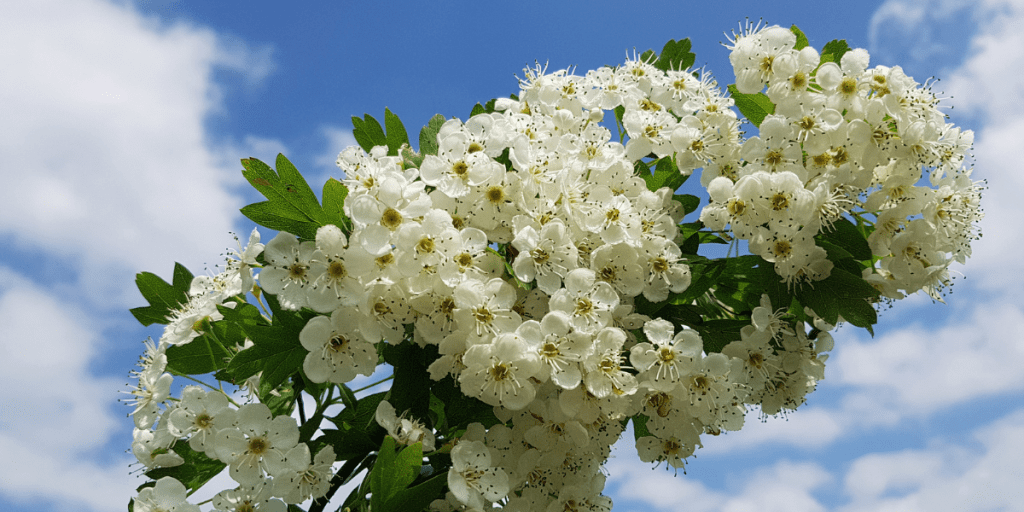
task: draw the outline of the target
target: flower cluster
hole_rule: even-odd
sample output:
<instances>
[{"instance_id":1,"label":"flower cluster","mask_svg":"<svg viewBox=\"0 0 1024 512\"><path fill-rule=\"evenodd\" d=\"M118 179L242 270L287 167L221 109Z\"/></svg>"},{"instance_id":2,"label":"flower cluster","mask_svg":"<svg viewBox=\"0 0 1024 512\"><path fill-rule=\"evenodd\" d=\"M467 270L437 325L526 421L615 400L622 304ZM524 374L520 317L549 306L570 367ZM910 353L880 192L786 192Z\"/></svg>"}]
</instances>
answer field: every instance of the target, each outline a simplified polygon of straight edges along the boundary
<instances>
[{"instance_id":1,"label":"flower cluster","mask_svg":"<svg viewBox=\"0 0 1024 512\"><path fill-rule=\"evenodd\" d=\"M749 407L771 416L798 408L823 376L837 313L819 315L793 293L850 267L886 297L895 298L923 289L935 297L946 283L948 264L966 259L980 219L979 188L963 165L973 135L946 123L933 94L895 68L868 68L868 53L858 48L829 61L811 47L798 48L795 32L777 27L748 27L731 45L738 85L730 98L706 72L655 65L655 59L635 58L581 75L527 68L516 97L498 100L469 119L438 122L420 154L382 144L346 148L337 158L345 195L336 213L341 222L321 222L303 238L282 230L264 246L256 229L219 275L194 277L184 301L169 313L159 345L149 343L132 391L136 429L133 452L148 469L182 464L184 450L221 462L240 487L216 495L216 510L274 510L327 495L336 458L332 440L301 442L297 420L262 403L237 404L222 392L188 385L177 399L170 396L169 347L185 347L235 316L245 320L245 333L289 332L289 324L256 317L248 296L267 296L275 315L290 314L296 339L270 352L296 354L293 382L315 389L343 389L351 418L331 417L339 433L367 427L369 414L353 404L346 383L374 373L388 349L413 345L432 358L421 367L424 385L449 381L466 399L492 407L494 422L478 416L454 430L440 430L441 414L423 418L395 408L395 392L372 403L379 434L432 455L449 454L446 497L431 504L434 510L610 510L601 468L628 421L632 420L640 459L679 469L701 444L701 435L740 430ZM736 287L728 298L717 297L710 282L690 297L684 294L700 277L693 268L710 268L688 240L703 242L704 235L714 240L741 239L771 274L764 294ZM213 363L267 397L252 364L255 343L247 338L216 353L223 358L243 357L244 365ZM687 211L673 190L698 168L710 199L697 222L680 226ZM743 140L734 105L739 100L772 105L757 135ZM867 256L821 241L840 221L864 231ZM178 485L162 480L135 503L171 500L188 509ZM725 335L694 330L706 321L733 322ZM618 142L602 123L610 110L620 131ZM327 403L320 396L315 418L322 418ZM932 187L917 185L927 171ZM770 293L786 290L773 305Z\"/></svg>"},{"instance_id":2,"label":"flower cluster","mask_svg":"<svg viewBox=\"0 0 1024 512\"><path fill-rule=\"evenodd\" d=\"M869 54L861 48L848 51L837 61L825 61L812 46L796 47L797 37L790 29L749 27L734 39L730 59L737 77L736 89L743 94L761 94L764 89L775 110L761 121L759 134L744 141L740 152L718 166L704 171L702 181L707 187L713 202L702 210L701 219L710 228L721 230L728 224L734 235L749 242L750 251L775 264L776 271L790 283L826 279L832 267L824 249L814 244L814 236L844 216L856 216L874 228L868 239L877 264L863 270L863 276L891 300L925 289L936 300L949 280L947 268L954 261L963 263L970 254L970 242L981 236L976 224L981 219L979 183L971 180L971 170L963 167L974 134L948 123L929 84L918 84L899 67L869 66ZM918 185L926 173L931 186Z\"/></svg>"},{"instance_id":3,"label":"flower cluster","mask_svg":"<svg viewBox=\"0 0 1024 512\"><path fill-rule=\"evenodd\" d=\"M198 386L187 386L182 389L180 398L161 411L158 404L166 402L172 377L167 373L161 373L166 365L166 350L169 346L165 342L157 346L149 344L148 356L142 360L138 386L132 393L139 397L133 416L137 424L131 450L147 469L174 467L186 462L175 450L177 441L187 442L187 448L177 448L203 454L228 466L230 475L240 486L218 493L213 500L215 509L222 511L251 510L285 511L287 503L297 503L323 496L327 491L335 455L333 447L325 446L312 459L308 444L300 442L297 420L289 416L274 416L266 404L254 403L237 406L232 399L219 390L207 391ZM148 499L157 501L153 510L194 510L184 501L185 494L180 482L165 476L154 489L143 489L135 505L137 510ZM151 376L158 374L155 384Z\"/></svg>"}]
</instances>

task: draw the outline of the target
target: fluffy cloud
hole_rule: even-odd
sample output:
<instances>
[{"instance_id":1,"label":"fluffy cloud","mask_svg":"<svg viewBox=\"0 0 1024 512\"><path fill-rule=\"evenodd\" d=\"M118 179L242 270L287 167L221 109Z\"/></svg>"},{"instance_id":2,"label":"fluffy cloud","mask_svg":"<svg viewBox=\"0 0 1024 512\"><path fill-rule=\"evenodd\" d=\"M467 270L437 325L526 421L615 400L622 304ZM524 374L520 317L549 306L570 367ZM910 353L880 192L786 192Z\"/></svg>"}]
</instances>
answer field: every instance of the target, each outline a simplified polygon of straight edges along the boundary
<instances>
[{"instance_id":1,"label":"fluffy cloud","mask_svg":"<svg viewBox=\"0 0 1024 512\"><path fill-rule=\"evenodd\" d=\"M231 188L242 183L236 162L227 166L207 142L203 120L218 109L220 92L211 79L216 68L235 70L254 82L269 73L268 52L251 50L236 41L224 41L208 30L179 24L168 25L144 17L130 8L98 0L67 1L41 0L4 6L5 29L0 34L0 103L6 106L0 124L0 150L9 184L0 189L0 231L8 234L19 246L75 262L84 286L107 304L119 308L126 304L124 283L140 268L169 271L174 260L200 266L205 255L218 254L228 245L240 201Z\"/></svg>"},{"instance_id":2,"label":"fluffy cloud","mask_svg":"<svg viewBox=\"0 0 1024 512\"><path fill-rule=\"evenodd\" d=\"M8 390L0 399L1 418L0 445L4 463L0 465L0 493L18 500L47 501L71 508L87 507L96 510L123 509L133 489L127 466L133 459L120 453L99 458L113 433L122 432L117 426L124 422L123 411L114 411L113 398L124 385L120 379L95 376L88 368L96 362L100 341L97 329L83 311L0 267L0 323L5 329L0 338L0 389Z\"/></svg>"},{"instance_id":3,"label":"fluffy cloud","mask_svg":"<svg viewBox=\"0 0 1024 512\"><path fill-rule=\"evenodd\" d=\"M940 510L954 510L964 512L999 510L1008 512L1024 510L1024 489L1020 485L1024 472L1024 410L1020 410L978 430L967 443L942 444L923 450L911 450L866 455L853 462L844 480L845 491L852 501L840 510L844 512L920 512Z\"/></svg>"},{"instance_id":4,"label":"fluffy cloud","mask_svg":"<svg viewBox=\"0 0 1024 512\"><path fill-rule=\"evenodd\" d=\"M1024 341L1018 334L1018 326L1024 323L1024 312L1013 304L998 304L976 309L970 317L937 330L914 327L889 332L872 341L864 342L846 340L836 357L830 360L840 383L854 387L855 392L868 395L908 414L926 414L976 398L1024 389L1024 370L1018 362L1024 357Z\"/></svg>"},{"instance_id":5,"label":"fluffy cloud","mask_svg":"<svg viewBox=\"0 0 1024 512\"><path fill-rule=\"evenodd\" d=\"M814 463L781 461L769 467L762 467L750 472L738 468L735 481L724 483L721 488L714 489L688 476L660 469L652 469L651 464L641 462L636 458L634 446L624 446L620 442L607 466L610 476L605 493L615 495L615 511L669 511L686 510L690 512L737 512L751 510L789 512L818 512L826 510L813 494L833 479L824 469Z\"/></svg>"}]
</instances>

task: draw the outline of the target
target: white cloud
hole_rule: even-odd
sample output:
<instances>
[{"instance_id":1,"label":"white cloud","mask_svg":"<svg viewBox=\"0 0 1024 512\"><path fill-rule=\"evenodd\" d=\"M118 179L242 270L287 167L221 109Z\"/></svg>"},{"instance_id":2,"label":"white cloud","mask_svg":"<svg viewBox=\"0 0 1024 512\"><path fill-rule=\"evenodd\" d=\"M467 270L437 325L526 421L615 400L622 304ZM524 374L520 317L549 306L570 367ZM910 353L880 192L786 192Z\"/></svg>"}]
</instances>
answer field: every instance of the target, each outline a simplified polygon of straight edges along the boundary
<instances>
[{"instance_id":1,"label":"white cloud","mask_svg":"<svg viewBox=\"0 0 1024 512\"><path fill-rule=\"evenodd\" d=\"M96 376L88 369L96 362L100 341L96 327L86 314L73 304L66 303L0 266L0 325L4 326L0 339L0 389L9 390L0 397L0 451L6 461L0 465L0 493L21 500L57 502L70 508L87 507L98 511L124 508L133 488L127 473L132 457L115 455L100 458L107 462L91 461L107 447L111 434L124 431L118 427L126 419L112 410L113 399L124 386L124 380Z\"/></svg>"},{"instance_id":2,"label":"white cloud","mask_svg":"<svg viewBox=\"0 0 1024 512\"><path fill-rule=\"evenodd\" d=\"M703 447L696 452L698 456L719 454L746 450L752 447L763 447L770 444L783 444L808 448L827 446L843 433L847 426L843 422L840 411L805 406L790 414L785 418L768 418L762 423L759 410L753 409L747 413L744 427L740 430L719 436L702 436Z\"/></svg>"},{"instance_id":3,"label":"white cloud","mask_svg":"<svg viewBox=\"0 0 1024 512\"><path fill-rule=\"evenodd\" d=\"M844 487L852 502L840 509L844 512L913 512L952 511L965 512L998 510L1003 511L1024 511L1024 488L1019 483L1024 480L1024 410L1020 410L977 430L968 446L957 444L942 444L925 449L865 455L854 461L846 475Z\"/></svg>"},{"instance_id":4,"label":"white cloud","mask_svg":"<svg viewBox=\"0 0 1024 512\"><path fill-rule=\"evenodd\" d=\"M173 260L196 266L214 259L229 243L240 200L229 190L242 182L236 163L224 166L215 148L208 147L203 120L218 108L219 91L211 79L215 69L231 69L256 82L271 71L268 50L251 50L238 41L222 39L209 30L180 24L165 25L125 7L97 0L66 1L44 0L4 5L5 28L0 34L0 101L5 107L0 123L0 153L4 154L5 187L0 188L0 229L22 246L74 261L88 295L118 309L136 296L125 284L141 268L169 275Z\"/></svg>"},{"instance_id":5,"label":"white cloud","mask_svg":"<svg viewBox=\"0 0 1024 512\"><path fill-rule=\"evenodd\" d=\"M613 457L606 466L610 475L605 492L615 496L615 511L670 511L685 510L689 512L737 512L749 510L791 512L817 512L825 510L813 493L833 479L826 471L815 463L780 461L773 465L759 468L751 472L738 468L735 481L721 483L722 487L713 489L689 475L676 474L661 467L653 470L651 464L638 461L632 443L620 442L613 451Z\"/></svg>"},{"instance_id":6,"label":"white cloud","mask_svg":"<svg viewBox=\"0 0 1024 512\"><path fill-rule=\"evenodd\" d=\"M970 317L936 330L918 326L886 333L871 341L844 340L834 357L829 361L840 383L855 387L854 393L873 397L882 407L889 406L905 415L931 413L953 405L977 398L1016 391L1024 388L1024 370L1018 362L1024 357L1024 340L1019 335L1019 327L1024 321L1024 313L1017 305L998 303L976 308Z\"/></svg>"}]
</instances>

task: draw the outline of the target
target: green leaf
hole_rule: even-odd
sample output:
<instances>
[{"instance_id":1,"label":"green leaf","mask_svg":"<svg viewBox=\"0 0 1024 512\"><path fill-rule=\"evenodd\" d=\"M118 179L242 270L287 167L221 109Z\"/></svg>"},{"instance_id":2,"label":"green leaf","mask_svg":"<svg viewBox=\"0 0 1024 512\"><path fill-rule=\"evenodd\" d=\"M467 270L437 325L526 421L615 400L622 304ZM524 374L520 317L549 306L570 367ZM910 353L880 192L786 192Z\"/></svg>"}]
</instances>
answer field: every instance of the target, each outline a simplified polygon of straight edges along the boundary
<instances>
[{"instance_id":1,"label":"green leaf","mask_svg":"<svg viewBox=\"0 0 1024 512\"><path fill-rule=\"evenodd\" d=\"M228 364L227 371L234 377L236 384L262 371L259 393L262 395L275 388L300 369L308 351L299 343L297 331L287 327L276 325L274 326L246 326L245 331L254 345L236 354Z\"/></svg>"},{"instance_id":2,"label":"green leaf","mask_svg":"<svg viewBox=\"0 0 1024 512\"><path fill-rule=\"evenodd\" d=\"M729 92L741 114L755 126L759 127L761 123L767 115L773 114L775 110L775 106L767 96L762 92L754 94L746 94L740 93L736 88L734 83L728 86Z\"/></svg>"},{"instance_id":3,"label":"green leaf","mask_svg":"<svg viewBox=\"0 0 1024 512\"><path fill-rule=\"evenodd\" d=\"M184 464L175 467L154 469L146 472L146 476L154 480L167 476L173 477L186 486L189 496L218 474L225 468L226 464L218 460L211 459L202 452L193 451L187 442L176 442L172 450L184 459Z\"/></svg>"},{"instance_id":4,"label":"green leaf","mask_svg":"<svg viewBox=\"0 0 1024 512\"><path fill-rule=\"evenodd\" d=\"M407 447L396 453L396 441L388 435L382 443L377 460L369 476L371 495L371 509L375 511L393 510L400 512L409 509L398 509L387 507L388 502L400 492L414 482L419 474L423 458L421 445L417 443Z\"/></svg>"},{"instance_id":5,"label":"green leaf","mask_svg":"<svg viewBox=\"0 0 1024 512\"><path fill-rule=\"evenodd\" d=\"M447 483L447 473L440 473L415 486L399 491L386 502L382 510L400 512L425 510L432 501L443 498L443 492Z\"/></svg>"},{"instance_id":6,"label":"green leaf","mask_svg":"<svg viewBox=\"0 0 1024 512\"><path fill-rule=\"evenodd\" d=\"M409 169L410 168L420 168L425 157L421 154L416 152L410 147L407 145L401 149L400 153L403 163L403 168Z\"/></svg>"},{"instance_id":7,"label":"green leaf","mask_svg":"<svg viewBox=\"0 0 1024 512\"><path fill-rule=\"evenodd\" d=\"M324 430L322 436L313 441L314 444L329 444L333 446L338 460L348 460L357 457L364 457L367 453L377 450L378 446L373 440L365 428L357 428L354 427L345 429L330 429Z\"/></svg>"},{"instance_id":8,"label":"green leaf","mask_svg":"<svg viewBox=\"0 0 1024 512\"><path fill-rule=\"evenodd\" d=\"M383 129L377 120L368 114L365 114L363 119L356 117L351 118L354 126L353 135L359 145L368 153L376 146L388 146L388 141Z\"/></svg>"},{"instance_id":9,"label":"green leaf","mask_svg":"<svg viewBox=\"0 0 1024 512\"><path fill-rule=\"evenodd\" d=\"M685 175L679 172L679 170L671 156L666 156L653 162L655 169L652 175L650 171L649 165L638 160L635 166L638 175L644 179L649 190L656 192L659 188L667 187L674 191L684 184L690 175Z\"/></svg>"},{"instance_id":10,"label":"green leaf","mask_svg":"<svg viewBox=\"0 0 1024 512\"><path fill-rule=\"evenodd\" d=\"M437 135L441 127L446 121L445 117L440 114L435 114L421 130L419 138L419 149L421 155L437 155L439 147L439 143L437 139Z\"/></svg>"},{"instance_id":11,"label":"green leaf","mask_svg":"<svg viewBox=\"0 0 1024 512\"><path fill-rule=\"evenodd\" d=\"M354 409L349 407L345 408L336 416L329 419L340 427L347 425L357 429L364 430L375 421L375 413L378 406L386 397L388 392L385 391L364 397L358 400ZM402 411L396 411L400 415Z\"/></svg>"},{"instance_id":12,"label":"green leaf","mask_svg":"<svg viewBox=\"0 0 1024 512\"><path fill-rule=\"evenodd\" d=\"M720 352L728 344L732 342L741 340L741 336L740 332L742 328L750 324L750 320L726 319L716 319L706 321L695 329L700 333L703 342L704 352L709 353Z\"/></svg>"},{"instance_id":13,"label":"green leaf","mask_svg":"<svg viewBox=\"0 0 1024 512\"><path fill-rule=\"evenodd\" d=\"M692 66L695 61L695 54L690 51L691 47L691 41L687 38L679 41L670 40L666 43L653 66L663 71L676 70L684 70Z\"/></svg>"},{"instance_id":14,"label":"green leaf","mask_svg":"<svg viewBox=\"0 0 1024 512\"><path fill-rule=\"evenodd\" d=\"M649 419L645 414L638 414L629 418L633 421L634 439L638 440L642 437L646 437L652 435L646 425Z\"/></svg>"},{"instance_id":15,"label":"green leaf","mask_svg":"<svg viewBox=\"0 0 1024 512\"><path fill-rule=\"evenodd\" d=\"M432 390L445 405L445 415L447 419L447 430L441 433L450 438L454 433L465 429L470 423L478 422L488 428L501 422L493 414L493 407L476 398L468 397L462 393L460 386L449 376L433 384Z\"/></svg>"},{"instance_id":16,"label":"green leaf","mask_svg":"<svg viewBox=\"0 0 1024 512\"><path fill-rule=\"evenodd\" d=\"M809 45L808 39L804 33L794 24L790 29L796 37L796 42L794 48L796 50L800 50Z\"/></svg>"},{"instance_id":17,"label":"green leaf","mask_svg":"<svg viewBox=\"0 0 1024 512\"><path fill-rule=\"evenodd\" d=\"M277 390L277 395L270 394L261 402L267 405L271 412L274 416L287 415L291 414L295 406L295 394L293 386L288 382L284 382Z\"/></svg>"},{"instance_id":18,"label":"green leaf","mask_svg":"<svg viewBox=\"0 0 1024 512\"><path fill-rule=\"evenodd\" d=\"M130 311L141 324L145 326L155 324L169 324L168 315L180 308L181 305L188 302L188 293L193 276L181 263L175 263L172 281L173 284L169 284L153 273L143 272L136 275L136 284L143 297L149 302L149 306L133 308Z\"/></svg>"},{"instance_id":19,"label":"green leaf","mask_svg":"<svg viewBox=\"0 0 1024 512\"><path fill-rule=\"evenodd\" d=\"M672 198L679 202L682 206L684 214L689 214L697 210L700 204L701 199L696 196L688 194L681 195L676 195Z\"/></svg>"},{"instance_id":20,"label":"green leaf","mask_svg":"<svg viewBox=\"0 0 1024 512\"><path fill-rule=\"evenodd\" d=\"M392 391L388 398L398 414L408 411L411 416L422 421L429 421L429 406L430 388L432 383L427 368L437 357L436 348L432 347L428 349L423 348L411 343L406 342L396 345L387 345L382 347L384 359L394 367L394 378L392 384Z\"/></svg>"},{"instance_id":21,"label":"green leaf","mask_svg":"<svg viewBox=\"0 0 1024 512\"><path fill-rule=\"evenodd\" d=\"M226 367L231 354L212 332L200 336L187 343L168 347L166 351L167 361L167 367L170 371L181 374L194 375L210 373Z\"/></svg>"},{"instance_id":22,"label":"green leaf","mask_svg":"<svg viewBox=\"0 0 1024 512\"><path fill-rule=\"evenodd\" d=\"M753 282L757 284L758 290L757 297L758 303L755 307L759 305L760 298L760 294L767 294L772 305L773 310L790 308L789 307L793 301L793 293L790 288L776 272L773 264L762 259L756 268L751 271L750 276Z\"/></svg>"},{"instance_id":23,"label":"green leaf","mask_svg":"<svg viewBox=\"0 0 1024 512\"><path fill-rule=\"evenodd\" d=\"M350 225L350 221L344 213L344 202L348 192L347 188L343 183L332 177L325 182L322 193L323 201L323 210L327 219L331 219L331 223L344 230Z\"/></svg>"},{"instance_id":24,"label":"green leaf","mask_svg":"<svg viewBox=\"0 0 1024 512\"><path fill-rule=\"evenodd\" d=\"M841 268L835 267L827 279L811 283L806 283L794 293L802 305L809 307L826 322L835 325L840 315L850 324L868 329L873 334L872 326L877 322L877 314L872 304L879 297L879 292L862 278Z\"/></svg>"},{"instance_id":25,"label":"green leaf","mask_svg":"<svg viewBox=\"0 0 1024 512\"><path fill-rule=\"evenodd\" d=\"M833 40L825 45L822 50L819 65L828 62L832 62L840 64L842 56L851 49L845 40Z\"/></svg>"},{"instance_id":26,"label":"green leaf","mask_svg":"<svg viewBox=\"0 0 1024 512\"><path fill-rule=\"evenodd\" d=\"M699 297L704 295L711 287L717 284L719 279L726 267L726 261L723 259L718 259L695 263L690 263L691 273L694 277L691 282L690 286L673 300L673 304L689 304Z\"/></svg>"},{"instance_id":27,"label":"green leaf","mask_svg":"<svg viewBox=\"0 0 1024 512\"><path fill-rule=\"evenodd\" d=\"M619 135L620 143L623 143L625 138L625 131L624 126L622 120L625 112L625 108L621 105L619 105L613 110L615 117L617 130Z\"/></svg>"},{"instance_id":28,"label":"green leaf","mask_svg":"<svg viewBox=\"0 0 1024 512\"><path fill-rule=\"evenodd\" d=\"M679 245L680 250L682 254L697 254L701 240L701 234L696 232L685 238L683 243Z\"/></svg>"},{"instance_id":29,"label":"green leaf","mask_svg":"<svg viewBox=\"0 0 1024 512\"><path fill-rule=\"evenodd\" d=\"M720 236L709 231L701 231L704 227L703 223L699 221L688 223L684 223L679 225L680 232L683 240L687 240L694 235L698 235L700 244L712 243L721 244L727 244L728 242ZM696 255L695 251L691 253L684 252L684 254Z\"/></svg>"},{"instance_id":30,"label":"green leaf","mask_svg":"<svg viewBox=\"0 0 1024 512\"><path fill-rule=\"evenodd\" d=\"M385 113L386 143L388 147L388 155L393 156L397 156L403 145L409 145L408 135L404 126L398 116L394 114L387 108L385 108Z\"/></svg>"},{"instance_id":31,"label":"green leaf","mask_svg":"<svg viewBox=\"0 0 1024 512\"><path fill-rule=\"evenodd\" d=\"M831 229L822 231L819 235L814 238L828 242L843 249L852 257L858 260L867 261L871 260L872 256L872 251L865 236L861 233L853 223L845 218L841 218L833 222Z\"/></svg>"},{"instance_id":32,"label":"green leaf","mask_svg":"<svg viewBox=\"0 0 1024 512\"><path fill-rule=\"evenodd\" d=\"M684 326L693 328L704 323L704 320L696 307L689 304L668 304L660 310L658 316L673 323L678 328Z\"/></svg>"},{"instance_id":33,"label":"green leaf","mask_svg":"<svg viewBox=\"0 0 1024 512\"><path fill-rule=\"evenodd\" d=\"M472 109L469 117L472 117L477 115L486 113L486 110L484 106L479 103L476 103Z\"/></svg>"},{"instance_id":34,"label":"green leaf","mask_svg":"<svg viewBox=\"0 0 1024 512\"><path fill-rule=\"evenodd\" d=\"M255 222L265 227L294 234L305 240L313 239L317 228L331 222L322 209L314 193L302 176L284 155L279 154L277 160L277 168L276 172L264 163L254 158L241 160L244 167L243 175L268 201L249 205L241 209L242 213Z\"/></svg>"}]
</instances>

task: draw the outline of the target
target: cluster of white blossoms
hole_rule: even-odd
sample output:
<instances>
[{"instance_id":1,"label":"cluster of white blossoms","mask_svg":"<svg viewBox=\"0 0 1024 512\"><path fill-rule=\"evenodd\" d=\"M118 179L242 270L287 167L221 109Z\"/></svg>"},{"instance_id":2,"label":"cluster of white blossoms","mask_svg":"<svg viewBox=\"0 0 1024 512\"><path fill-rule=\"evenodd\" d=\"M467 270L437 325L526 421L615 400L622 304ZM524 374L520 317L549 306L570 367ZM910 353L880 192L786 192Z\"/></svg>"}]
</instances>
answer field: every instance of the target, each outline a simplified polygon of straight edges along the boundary
<instances>
[{"instance_id":1,"label":"cluster of white blossoms","mask_svg":"<svg viewBox=\"0 0 1024 512\"><path fill-rule=\"evenodd\" d=\"M713 201L701 212L701 219L709 228L721 230L730 224L733 235L749 242L750 251L775 264L776 271L789 282L813 281L827 278L832 267L824 249L814 245L813 237L841 217L853 215L874 227L868 241L877 263L862 275L891 300L922 290L937 299L949 280L947 268L954 261L963 263L970 254L970 243L981 236L976 224L983 216L980 207L980 184L971 180L971 170L963 166L973 142L973 132L948 124L928 83L918 84L899 67L869 66L869 53L861 48L847 51L838 62L823 62L814 47L795 48L797 38L791 30L775 26L762 29L751 27L734 39L730 56L737 78L737 91L746 94L765 93L776 109L761 122L759 135L745 140L739 152L714 167L706 167L702 179ZM927 173L931 187L918 185Z\"/></svg>"},{"instance_id":2,"label":"cluster of white blossoms","mask_svg":"<svg viewBox=\"0 0 1024 512\"><path fill-rule=\"evenodd\" d=\"M823 376L833 328L806 309L813 326L792 319L787 304L771 304L766 294L739 336L717 353L706 353L698 332L634 312L637 297L658 303L690 286L692 276L678 244L683 210L668 187L653 192L633 169L643 159L670 157L683 175L700 168L712 202L699 215L706 226L748 241L750 251L773 263L780 278L796 288L829 276L833 266L813 237L843 217L875 217L870 243L877 261L863 276L890 298L923 289L935 294L945 284L948 263L966 259L979 215L979 188L962 165L973 135L945 123L934 95L895 68L868 68L868 53L858 49L824 65L813 48L793 49L797 39L789 29L769 27L737 36L731 56L741 94L766 92L776 109L760 123L760 134L743 141L732 101L706 73L660 69L638 58L578 76L569 71L527 70L518 99L497 100L493 112L446 121L437 133L437 153L424 155L418 169L384 147L344 149L337 159L348 194L343 205L351 230L327 224L306 242L282 231L264 246L255 232L221 275L195 278L187 303L172 315L159 347L150 345L135 394L136 454L148 468L175 465L174 443L186 439L191 448L226 463L240 487L217 495L217 510L239 510L237 503L260 503L265 511L325 494L335 456L329 445L312 458L291 416L273 417L265 404L232 405L222 393L189 387L171 403L164 349L193 341L233 298L259 287L287 310L311 309L317 313L300 332L304 374L311 382L343 384L377 369L379 343L435 345L440 356L428 366L431 379L454 378L464 394L490 404L500 422L489 428L474 422L450 449L447 498L431 505L435 510L610 510L601 469L629 417L640 418L639 458L677 468L701 445L700 435L739 430L751 405L769 416L798 407ZM382 401L376 421L402 444L422 443L426 452L434 449L435 436L423 418L409 418ZM622 145L600 124L606 111L618 109L629 141ZM933 188L916 185L928 168Z\"/></svg>"},{"instance_id":3,"label":"cluster of white blossoms","mask_svg":"<svg viewBox=\"0 0 1024 512\"><path fill-rule=\"evenodd\" d=\"M236 404L220 390L207 391L198 386L184 386L178 399L169 399L170 373L165 373L168 343L162 341L158 346L149 342L147 354L140 363L139 382L134 391L136 408L133 414L136 425L131 451L147 469L174 467L186 462L175 450L175 443L184 442L192 450L227 464L229 475L240 485L219 493L212 499L214 510L228 512L254 510L284 512L288 503L298 503L325 495L329 487L335 455L333 448L328 445L311 457L309 445L299 442L299 429L296 420L289 416L274 416L265 403ZM170 477L163 477L151 488L143 489L135 503L135 511L182 511L199 510L186 502L183 484Z\"/></svg>"}]
</instances>

